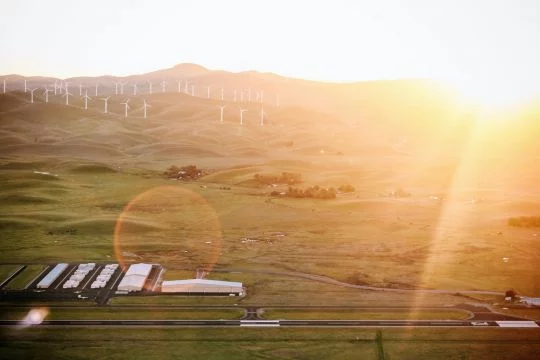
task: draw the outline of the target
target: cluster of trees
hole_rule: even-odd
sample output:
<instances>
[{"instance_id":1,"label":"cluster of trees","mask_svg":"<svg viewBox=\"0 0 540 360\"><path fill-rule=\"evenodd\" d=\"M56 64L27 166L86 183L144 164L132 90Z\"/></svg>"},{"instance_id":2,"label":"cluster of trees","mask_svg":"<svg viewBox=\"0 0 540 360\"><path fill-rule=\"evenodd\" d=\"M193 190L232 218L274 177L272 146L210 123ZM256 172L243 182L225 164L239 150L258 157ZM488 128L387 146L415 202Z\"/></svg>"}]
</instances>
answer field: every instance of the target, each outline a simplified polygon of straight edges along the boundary
<instances>
[{"instance_id":1,"label":"cluster of trees","mask_svg":"<svg viewBox=\"0 0 540 360\"><path fill-rule=\"evenodd\" d=\"M177 165L172 165L165 171L164 175L169 178L173 178L181 180L196 180L200 178L200 177L204 175L204 170L200 169L195 165L189 165L181 167L175 166Z\"/></svg>"},{"instance_id":2,"label":"cluster of trees","mask_svg":"<svg viewBox=\"0 0 540 360\"><path fill-rule=\"evenodd\" d=\"M286 196L293 198L306 198L327 199L336 199L336 190L333 188L325 188L315 185L304 189L289 187Z\"/></svg>"},{"instance_id":3,"label":"cluster of trees","mask_svg":"<svg viewBox=\"0 0 540 360\"><path fill-rule=\"evenodd\" d=\"M406 191L400 187L395 190L391 192L390 196L400 198L406 197L410 197L411 195L412 194Z\"/></svg>"},{"instance_id":4,"label":"cluster of trees","mask_svg":"<svg viewBox=\"0 0 540 360\"><path fill-rule=\"evenodd\" d=\"M344 193L348 193L355 192L355 187L349 184L343 184L345 185L341 185L338 187L338 191Z\"/></svg>"},{"instance_id":5,"label":"cluster of trees","mask_svg":"<svg viewBox=\"0 0 540 360\"><path fill-rule=\"evenodd\" d=\"M286 184L291 185L298 184L302 182L302 176L300 173L296 173L282 172L281 175L259 174L258 173L254 175L254 179L259 183L264 185L279 184Z\"/></svg>"},{"instance_id":6,"label":"cluster of trees","mask_svg":"<svg viewBox=\"0 0 540 360\"><path fill-rule=\"evenodd\" d=\"M508 219L508 224L509 226L518 227L540 227L540 216L522 216L518 217L513 217Z\"/></svg>"}]
</instances>

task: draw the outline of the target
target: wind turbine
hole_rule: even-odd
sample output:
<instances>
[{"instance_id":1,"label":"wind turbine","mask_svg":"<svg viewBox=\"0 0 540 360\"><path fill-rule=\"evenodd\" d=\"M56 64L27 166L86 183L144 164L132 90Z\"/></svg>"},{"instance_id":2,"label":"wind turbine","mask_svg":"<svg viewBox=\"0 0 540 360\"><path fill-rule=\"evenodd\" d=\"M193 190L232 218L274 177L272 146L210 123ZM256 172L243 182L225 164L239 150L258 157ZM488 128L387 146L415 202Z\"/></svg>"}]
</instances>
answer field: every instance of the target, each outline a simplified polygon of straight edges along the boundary
<instances>
[{"instance_id":1,"label":"wind turbine","mask_svg":"<svg viewBox=\"0 0 540 360\"><path fill-rule=\"evenodd\" d=\"M135 83L132 85L133 89L133 95L136 96L137 92L137 85L138 87L137 83Z\"/></svg>"},{"instance_id":2,"label":"wind turbine","mask_svg":"<svg viewBox=\"0 0 540 360\"><path fill-rule=\"evenodd\" d=\"M69 93L69 83L66 81L64 81L64 85L66 93Z\"/></svg>"},{"instance_id":3,"label":"wind turbine","mask_svg":"<svg viewBox=\"0 0 540 360\"><path fill-rule=\"evenodd\" d=\"M264 126L264 115L267 113L265 113L263 108L261 105L260 116L260 125L261 127Z\"/></svg>"},{"instance_id":4,"label":"wind turbine","mask_svg":"<svg viewBox=\"0 0 540 360\"><path fill-rule=\"evenodd\" d=\"M125 116L123 117L127 118L128 113L128 109L130 109L129 104L128 106L129 100L128 98L124 103L120 103L121 105L125 105Z\"/></svg>"},{"instance_id":5,"label":"wind turbine","mask_svg":"<svg viewBox=\"0 0 540 360\"><path fill-rule=\"evenodd\" d=\"M118 87L119 83L117 82L115 82L115 95L118 95Z\"/></svg>"},{"instance_id":6,"label":"wind turbine","mask_svg":"<svg viewBox=\"0 0 540 360\"><path fill-rule=\"evenodd\" d=\"M82 96L82 83L79 83L79 96Z\"/></svg>"},{"instance_id":7,"label":"wind turbine","mask_svg":"<svg viewBox=\"0 0 540 360\"><path fill-rule=\"evenodd\" d=\"M44 92L45 98L45 102L48 103L48 94L50 91L54 91L53 90L46 88L45 88Z\"/></svg>"},{"instance_id":8,"label":"wind turbine","mask_svg":"<svg viewBox=\"0 0 540 360\"><path fill-rule=\"evenodd\" d=\"M110 97L111 96L104 98L102 98L100 99L104 101L104 113L107 114L108 112L108 100Z\"/></svg>"},{"instance_id":9,"label":"wind turbine","mask_svg":"<svg viewBox=\"0 0 540 360\"><path fill-rule=\"evenodd\" d=\"M25 78L24 83L24 91L26 94L27 90L27 81Z\"/></svg>"},{"instance_id":10,"label":"wind turbine","mask_svg":"<svg viewBox=\"0 0 540 360\"><path fill-rule=\"evenodd\" d=\"M65 104L66 106L69 105L69 96L73 96L72 94L67 91L62 96L66 98L66 102Z\"/></svg>"},{"instance_id":11,"label":"wind turbine","mask_svg":"<svg viewBox=\"0 0 540 360\"><path fill-rule=\"evenodd\" d=\"M120 87L120 94L123 95L124 91L124 85L126 84L122 83L119 83Z\"/></svg>"},{"instance_id":12,"label":"wind turbine","mask_svg":"<svg viewBox=\"0 0 540 360\"><path fill-rule=\"evenodd\" d=\"M243 125L243 116L244 112L248 111L248 109L244 109L240 108L240 125Z\"/></svg>"},{"instance_id":13,"label":"wind turbine","mask_svg":"<svg viewBox=\"0 0 540 360\"><path fill-rule=\"evenodd\" d=\"M166 89L166 84L167 84L165 80L162 80L161 84L162 86L162 92L165 93Z\"/></svg>"},{"instance_id":14,"label":"wind turbine","mask_svg":"<svg viewBox=\"0 0 540 360\"><path fill-rule=\"evenodd\" d=\"M214 85L212 84L211 84L207 86L207 98L210 99L211 91L211 87Z\"/></svg>"},{"instance_id":15,"label":"wind turbine","mask_svg":"<svg viewBox=\"0 0 540 360\"><path fill-rule=\"evenodd\" d=\"M188 86L190 83L186 80L184 83L184 91L187 95L188 93Z\"/></svg>"},{"instance_id":16,"label":"wind turbine","mask_svg":"<svg viewBox=\"0 0 540 360\"><path fill-rule=\"evenodd\" d=\"M152 82L150 81L148 81L148 93L151 94L152 94Z\"/></svg>"},{"instance_id":17,"label":"wind turbine","mask_svg":"<svg viewBox=\"0 0 540 360\"><path fill-rule=\"evenodd\" d=\"M224 107L225 109L226 105L222 105L221 107L220 105L220 123L223 123Z\"/></svg>"},{"instance_id":18,"label":"wind turbine","mask_svg":"<svg viewBox=\"0 0 540 360\"><path fill-rule=\"evenodd\" d=\"M29 89L30 91L31 97L30 101L31 99L31 103L34 103L34 91L35 91L39 88L32 88L34 89Z\"/></svg>"},{"instance_id":19,"label":"wind turbine","mask_svg":"<svg viewBox=\"0 0 540 360\"><path fill-rule=\"evenodd\" d=\"M54 86L54 93L55 97L57 95L58 85L56 80L55 79Z\"/></svg>"},{"instance_id":20,"label":"wind turbine","mask_svg":"<svg viewBox=\"0 0 540 360\"><path fill-rule=\"evenodd\" d=\"M194 98L195 94L195 84L192 84L191 87L191 96L193 96Z\"/></svg>"},{"instance_id":21,"label":"wind turbine","mask_svg":"<svg viewBox=\"0 0 540 360\"><path fill-rule=\"evenodd\" d=\"M180 94L181 90L181 86L182 80L176 80L178 87L178 91Z\"/></svg>"},{"instance_id":22,"label":"wind turbine","mask_svg":"<svg viewBox=\"0 0 540 360\"><path fill-rule=\"evenodd\" d=\"M147 118L147 108L152 107L145 101L147 100L144 100L143 107L144 114L144 118ZM127 118L127 115L126 116Z\"/></svg>"},{"instance_id":23,"label":"wind turbine","mask_svg":"<svg viewBox=\"0 0 540 360\"><path fill-rule=\"evenodd\" d=\"M85 95L84 97L83 97L85 101L85 108L83 109L87 110L87 106L88 100L92 100L91 99L88 95L88 92L86 88Z\"/></svg>"},{"instance_id":24,"label":"wind turbine","mask_svg":"<svg viewBox=\"0 0 540 360\"><path fill-rule=\"evenodd\" d=\"M95 86L95 95L97 98L98 94L98 89L99 83L96 83Z\"/></svg>"},{"instance_id":25,"label":"wind turbine","mask_svg":"<svg viewBox=\"0 0 540 360\"><path fill-rule=\"evenodd\" d=\"M6 91L6 81L4 77L3 82L3 92L5 95Z\"/></svg>"}]
</instances>

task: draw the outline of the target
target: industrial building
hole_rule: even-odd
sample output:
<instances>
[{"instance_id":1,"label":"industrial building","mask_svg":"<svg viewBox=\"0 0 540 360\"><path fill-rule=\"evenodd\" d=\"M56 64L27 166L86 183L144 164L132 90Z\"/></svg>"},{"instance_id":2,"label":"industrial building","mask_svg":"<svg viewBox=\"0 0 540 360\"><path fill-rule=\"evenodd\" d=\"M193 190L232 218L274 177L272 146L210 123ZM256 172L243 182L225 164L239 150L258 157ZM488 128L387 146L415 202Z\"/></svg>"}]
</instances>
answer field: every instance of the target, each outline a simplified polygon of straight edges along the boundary
<instances>
[{"instance_id":1,"label":"industrial building","mask_svg":"<svg viewBox=\"0 0 540 360\"><path fill-rule=\"evenodd\" d=\"M244 289L241 282L235 282L214 280L202 279L189 279L187 280L183 280L163 281L161 285L162 292L167 293L180 293L191 294L214 295L233 295L244 296Z\"/></svg>"},{"instance_id":2,"label":"industrial building","mask_svg":"<svg viewBox=\"0 0 540 360\"><path fill-rule=\"evenodd\" d=\"M118 267L118 264L107 264L105 266L97 277L91 285L92 290L97 288L97 289L105 287L114 273Z\"/></svg>"},{"instance_id":3,"label":"industrial building","mask_svg":"<svg viewBox=\"0 0 540 360\"><path fill-rule=\"evenodd\" d=\"M37 288L44 289L49 288L54 281L65 271L69 264L65 263L59 263L42 279L41 279L37 285Z\"/></svg>"},{"instance_id":4,"label":"industrial building","mask_svg":"<svg viewBox=\"0 0 540 360\"><path fill-rule=\"evenodd\" d=\"M123 278L118 286L117 290L123 292L128 292L141 291L152 269L152 265L150 264L139 263L131 265L125 274Z\"/></svg>"}]
</instances>

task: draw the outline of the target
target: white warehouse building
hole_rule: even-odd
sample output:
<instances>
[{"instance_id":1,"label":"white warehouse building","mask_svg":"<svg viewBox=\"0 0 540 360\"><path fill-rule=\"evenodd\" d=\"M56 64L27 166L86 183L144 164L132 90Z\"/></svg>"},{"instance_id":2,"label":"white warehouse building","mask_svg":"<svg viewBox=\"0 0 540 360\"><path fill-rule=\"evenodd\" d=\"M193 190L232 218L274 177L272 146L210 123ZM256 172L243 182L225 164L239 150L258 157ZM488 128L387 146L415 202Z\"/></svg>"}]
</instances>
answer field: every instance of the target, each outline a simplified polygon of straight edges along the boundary
<instances>
[{"instance_id":1,"label":"white warehouse building","mask_svg":"<svg viewBox=\"0 0 540 360\"><path fill-rule=\"evenodd\" d=\"M44 288L49 288L56 279L65 271L69 264L65 263L59 263L42 279L40 281L37 285L37 288L43 289Z\"/></svg>"},{"instance_id":2,"label":"white warehouse building","mask_svg":"<svg viewBox=\"0 0 540 360\"><path fill-rule=\"evenodd\" d=\"M150 264L139 263L131 265L125 274L118 286L118 291L128 291L126 292L140 291L142 290L147 279L152 269L152 265Z\"/></svg>"},{"instance_id":3,"label":"white warehouse building","mask_svg":"<svg viewBox=\"0 0 540 360\"><path fill-rule=\"evenodd\" d=\"M186 280L163 281L161 285L162 292L167 293L205 294L226 294L244 296L244 290L241 282L236 282L202 279L190 279Z\"/></svg>"}]
</instances>

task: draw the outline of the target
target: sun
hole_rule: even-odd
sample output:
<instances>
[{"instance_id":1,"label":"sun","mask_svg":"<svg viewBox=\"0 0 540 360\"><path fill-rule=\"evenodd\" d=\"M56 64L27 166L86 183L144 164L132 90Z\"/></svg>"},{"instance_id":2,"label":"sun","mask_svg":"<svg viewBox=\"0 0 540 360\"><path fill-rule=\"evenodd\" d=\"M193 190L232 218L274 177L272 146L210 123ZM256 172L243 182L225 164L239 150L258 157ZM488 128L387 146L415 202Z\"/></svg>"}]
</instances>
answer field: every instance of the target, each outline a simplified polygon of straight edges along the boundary
<instances>
[{"instance_id":1,"label":"sun","mask_svg":"<svg viewBox=\"0 0 540 360\"><path fill-rule=\"evenodd\" d=\"M519 81L519 79L511 79L494 76L486 78L473 78L453 79L450 83L459 98L463 103L479 109L482 113L494 115L501 114L507 111L518 108L531 100L540 98L540 89L537 84L531 84L525 81Z\"/></svg>"}]
</instances>

